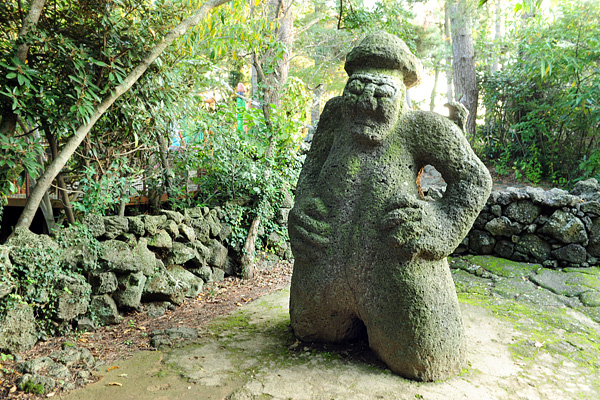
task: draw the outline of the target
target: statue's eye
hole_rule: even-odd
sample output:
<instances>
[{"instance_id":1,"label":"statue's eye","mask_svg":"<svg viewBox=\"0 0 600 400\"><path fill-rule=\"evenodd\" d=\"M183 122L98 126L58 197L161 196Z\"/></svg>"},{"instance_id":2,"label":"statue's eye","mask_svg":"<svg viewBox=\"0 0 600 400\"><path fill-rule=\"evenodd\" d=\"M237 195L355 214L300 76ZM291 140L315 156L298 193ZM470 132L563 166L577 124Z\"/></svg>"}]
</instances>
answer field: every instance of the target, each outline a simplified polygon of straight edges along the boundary
<instances>
[{"instance_id":1,"label":"statue's eye","mask_svg":"<svg viewBox=\"0 0 600 400\"><path fill-rule=\"evenodd\" d=\"M387 98L394 97L396 93L396 88L390 85L386 84L381 84L383 85L378 85L375 90L374 95L376 97L382 97Z\"/></svg>"},{"instance_id":2,"label":"statue's eye","mask_svg":"<svg viewBox=\"0 0 600 400\"><path fill-rule=\"evenodd\" d=\"M351 93L357 95L359 95L363 92L364 88L364 84L359 80L355 79L348 83L347 88L347 90Z\"/></svg>"}]
</instances>

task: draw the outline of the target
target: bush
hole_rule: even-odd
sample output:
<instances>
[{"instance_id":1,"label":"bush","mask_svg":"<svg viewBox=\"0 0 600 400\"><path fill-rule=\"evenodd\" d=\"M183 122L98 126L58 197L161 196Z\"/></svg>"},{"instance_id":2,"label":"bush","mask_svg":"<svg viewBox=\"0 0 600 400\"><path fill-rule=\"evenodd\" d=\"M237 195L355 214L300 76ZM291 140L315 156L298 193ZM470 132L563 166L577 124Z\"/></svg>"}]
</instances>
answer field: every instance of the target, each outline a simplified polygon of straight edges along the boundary
<instances>
[{"instance_id":1,"label":"bush","mask_svg":"<svg viewBox=\"0 0 600 400\"><path fill-rule=\"evenodd\" d=\"M484 76L482 80L483 103L486 109L486 124L479 133L484 157L492 161L500 172L514 170L517 176L536 183L543 178L559 184L600 176L600 47L600 4L596 2L582 2L566 1L561 3L555 13L556 21L548 21L539 16L528 20L521 29L517 37L514 57L502 71Z\"/></svg>"}]
</instances>

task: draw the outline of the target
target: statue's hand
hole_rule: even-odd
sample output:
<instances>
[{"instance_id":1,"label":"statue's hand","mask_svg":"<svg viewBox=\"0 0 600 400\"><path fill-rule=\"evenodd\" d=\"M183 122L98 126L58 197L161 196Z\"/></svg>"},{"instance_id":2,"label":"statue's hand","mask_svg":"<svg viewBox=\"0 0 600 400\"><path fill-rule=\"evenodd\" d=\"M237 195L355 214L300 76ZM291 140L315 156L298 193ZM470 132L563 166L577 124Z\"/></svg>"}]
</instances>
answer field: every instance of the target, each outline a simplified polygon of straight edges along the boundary
<instances>
[{"instance_id":1,"label":"statue's hand","mask_svg":"<svg viewBox=\"0 0 600 400\"><path fill-rule=\"evenodd\" d=\"M418 250L418 243L426 229L424 220L426 202L416 199L415 197L403 195L398 197L393 203L389 212L384 217L382 221L382 228L388 232L394 246L399 248L404 251L415 254Z\"/></svg>"},{"instance_id":2,"label":"statue's hand","mask_svg":"<svg viewBox=\"0 0 600 400\"><path fill-rule=\"evenodd\" d=\"M290 229L290 234L305 243L306 245L313 246L323 247L329 244L331 233L331 226L325 221L329 214L328 210L323 201L319 198L313 198L303 203L299 204L294 207L290 213L289 219Z\"/></svg>"}]
</instances>

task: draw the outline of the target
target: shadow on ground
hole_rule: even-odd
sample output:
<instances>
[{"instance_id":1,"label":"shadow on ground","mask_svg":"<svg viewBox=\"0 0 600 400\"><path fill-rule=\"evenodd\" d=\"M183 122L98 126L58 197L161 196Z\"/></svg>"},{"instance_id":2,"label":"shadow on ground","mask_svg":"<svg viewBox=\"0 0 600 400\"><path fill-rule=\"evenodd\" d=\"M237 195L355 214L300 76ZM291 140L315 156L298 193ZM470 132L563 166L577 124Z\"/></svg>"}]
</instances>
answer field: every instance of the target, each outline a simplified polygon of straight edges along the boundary
<instances>
[{"instance_id":1,"label":"shadow on ground","mask_svg":"<svg viewBox=\"0 0 600 400\"><path fill-rule=\"evenodd\" d=\"M418 383L394 375L375 358L363 342L341 346L309 345L296 341L289 327L288 304L289 290L282 290L264 297L200 329L198 339L180 347L140 353L133 358L118 364L119 368L100 372L104 376L99 382L69 394L65 399L232 399L427 399L431 400L462 399L600 399L600 324L595 319L597 306L584 305L577 296L599 290L600 286L582 285L600 277L599 269L589 268L584 271L589 279L569 280L574 276L558 275L531 264L522 264L484 257L467 257L454 260L454 274L468 337L468 366L460 376L442 382ZM568 292L562 294L552 290L560 287ZM545 286L533 283L539 275L538 282L547 282ZM573 290L578 284L588 290Z\"/></svg>"}]
</instances>

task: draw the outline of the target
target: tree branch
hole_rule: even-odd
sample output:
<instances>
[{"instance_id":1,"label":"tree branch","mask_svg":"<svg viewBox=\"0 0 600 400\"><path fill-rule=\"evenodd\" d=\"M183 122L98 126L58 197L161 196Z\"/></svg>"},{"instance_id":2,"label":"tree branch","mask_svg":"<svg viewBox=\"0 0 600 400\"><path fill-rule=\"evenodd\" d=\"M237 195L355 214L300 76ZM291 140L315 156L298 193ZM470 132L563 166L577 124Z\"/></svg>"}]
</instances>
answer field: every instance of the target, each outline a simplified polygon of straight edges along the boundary
<instances>
[{"instance_id":1,"label":"tree branch","mask_svg":"<svg viewBox=\"0 0 600 400\"><path fill-rule=\"evenodd\" d=\"M65 165L92 128L99 119L120 96L128 91L139 79L151 64L172 42L186 33L188 29L195 26L206 17L209 11L231 0L209 0L200 7L194 14L183 21L166 35L163 40L154 47L115 89L98 104L88 122L79 126L75 133L64 146L60 153L48 167L39 179L37 184L27 201L16 226L29 228L38 207L45 193L54 179Z\"/></svg>"}]
</instances>

